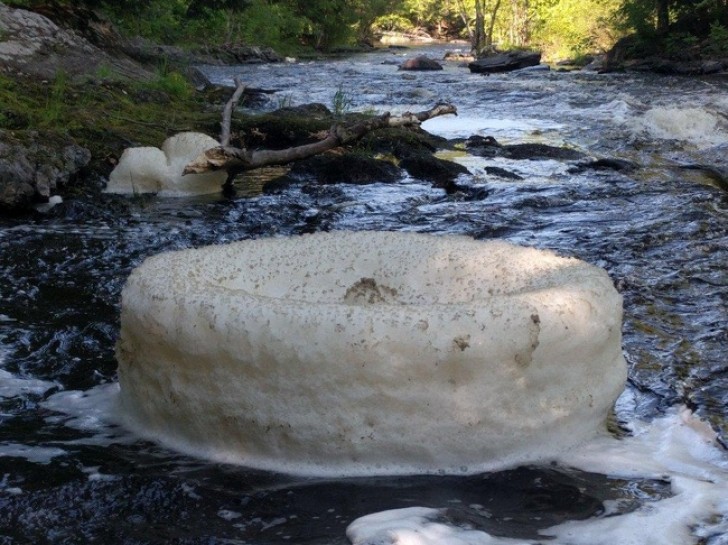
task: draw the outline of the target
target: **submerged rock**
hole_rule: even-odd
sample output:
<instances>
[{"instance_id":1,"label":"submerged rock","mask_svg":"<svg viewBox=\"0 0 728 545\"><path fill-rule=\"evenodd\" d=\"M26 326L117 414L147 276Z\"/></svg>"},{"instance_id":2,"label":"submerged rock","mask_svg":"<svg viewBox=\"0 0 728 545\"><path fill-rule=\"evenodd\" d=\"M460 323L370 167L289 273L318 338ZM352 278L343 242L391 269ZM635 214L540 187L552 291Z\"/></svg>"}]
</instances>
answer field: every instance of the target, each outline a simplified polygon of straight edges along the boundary
<instances>
[{"instance_id":1,"label":"submerged rock","mask_svg":"<svg viewBox=\"0 0 728 545\"><path fill-rule=\"evenodd\" d=\"M622 172L631 172L637 169L638 165L632 161L615 158L602 158L598 159L589 160L578 163L568 170L569 173L579 173L588 170L610 170Z\"/></svg>"},{"instance_id":2,"label":"submerged rock","mask_svg":"<svg viewBox=\"0 0 728 545\"><path fill-rule=\"evenodd\" d=\"M404 61L399 67L400 70L419 71L432 71L443 70L442 65L438 62L425 56L418 56Z\"/></svg>"},{"instance_id":3,"label":"submerged rock","mask_svg":"<svg viewBox=\"0 0 728 545\"><path fill-rule=\"evenodd\" d=\"M324 185L340 183L361 185L375 183L391 183L399 180L402 174L400 168L389 162L355 153L348 153L342 154L328 153L295 162L287 175L268 182L264 185L264 192L269 193L280 191L293 183L302 182L313 182Z\"/></svg>"},{"instance_id":4,"label":"submerged rock","mask_svg":"<svg viewBox=\"0 0 728 545\"><path fill-rule=\"evenodd\" d=\"M459 176L465 174L469 174L468 168L458 163L441 159L431 154L421 153L406 153L401 155L399 165L403 168L414 178L432 182L434 186L443 188L449 192L457 189L451 185Z\"/></svg>"},{"instance_id":5,"label":"submerged rock","mask_svg":"<svg viewBox=\"0 0 728 545\"><path fill-rule=\"evenodd\" d=\"M518 160L541 160L545 159L572 160L582 159L586 157L586 154L574 149L563 147L559 147L538 143L529 143L505 145L501 144L494 138L490 136L482 137L474 134L465 142L469 152L475 155L486 157L503 157Z\"/></svg>"}]
</instances>

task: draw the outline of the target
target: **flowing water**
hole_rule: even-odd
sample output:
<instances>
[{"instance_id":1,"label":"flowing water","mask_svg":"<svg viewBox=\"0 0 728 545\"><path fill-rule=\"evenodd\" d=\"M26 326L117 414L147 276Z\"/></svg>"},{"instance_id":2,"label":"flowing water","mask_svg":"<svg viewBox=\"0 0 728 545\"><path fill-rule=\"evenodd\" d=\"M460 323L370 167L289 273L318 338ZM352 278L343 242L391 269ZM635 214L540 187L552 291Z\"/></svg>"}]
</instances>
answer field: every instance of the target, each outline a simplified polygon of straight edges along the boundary
<instances>
[{"instance_id":1,"label":"flowing water","mask_svg":"<svg viewBox=\"0 0 728 545\"><path fill-rule=\"evenodd\" d=\"M128 199L120 207L118 197L95 203L67 203L31 220L2 220L0 239L0 544L31 543L249 543L253 544L438 543L477 544L498 543L728 543L728 360L728 271L728 197L715 181L728 167L728 80L688 79L632 74L555 73L535 70L485 77L453 64L441 72L403 73L395 65L419 51L385 51L339 60L207 69L213 79L230 83L237 74L252 86L276 89L265 109L317 101L331 106L337 91L353 109L397 112L426 109L442 99L456 104L459 116L427 121L425 129L449 138L492 135L503 143L535 142L573 147L593 156L625 159L640 165L635 171L593 170L571 171L573 161L482 159L458 149L442 155L465 165L472 172L458 181L471 191L450 194L409 177L394 184L318 186L308 182L274 195L261 194L254 176L235 198ZM544 466L509 468L487 474L341 479L302 478L195 459L141 440L112 423L116 395L114 345L118 332L120 291L131 269L148 256L164 251L244 239L346 229L393 230L465 234L481 239L498 238L578 257L607 269L624 297L624 347L630 379L609 426L613 434ZM499 166L525 178L518 182L487 174L486 166ZM438 57L444 50L432 47L425 52Z\"/></svg>"}]
</instances>

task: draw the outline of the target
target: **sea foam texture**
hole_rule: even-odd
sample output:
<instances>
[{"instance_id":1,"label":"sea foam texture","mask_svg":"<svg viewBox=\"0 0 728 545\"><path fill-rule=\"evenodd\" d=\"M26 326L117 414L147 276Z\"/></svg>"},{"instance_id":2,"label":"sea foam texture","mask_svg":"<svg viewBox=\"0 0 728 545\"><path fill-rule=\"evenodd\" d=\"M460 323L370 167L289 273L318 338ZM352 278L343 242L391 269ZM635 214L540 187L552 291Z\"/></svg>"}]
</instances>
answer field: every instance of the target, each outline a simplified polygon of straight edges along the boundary
<instances>
[{"instance_id":1,"label":"sea foam texture","mask_svg":"<svg viewBox=\"0 0 728 545\"><path fill-rule=\"evenodd\" d=\"M135 431L169 446L209 458L291 473L337 475L446 472L471 473L506 464L547 458L598 434L627 377L621 346L622 300L605 271L578 260L496 241L482 242L463 237L406 233L336 232L281 239L258 240L168 253L149 258L132 273L123 291L120 341L118 347L121 416Z\"/></svg>"},{"instance_id":2,"label":"sea foam texture","mask_svg":"<svg viewBox=\"0 0 728 545\"><path fill-rule=\"evenodd\" d=\"M182 132L166 139L161 148L151 147L141 147L127 148L123 153L116 167L110 174L106 192L126 194L156 193L162 196L184 196L219 193L228 175L223 171L183 175L184 167L205 151L220 145L217 141L205 134L192 132Z\"/></svg>"}]
</instances>

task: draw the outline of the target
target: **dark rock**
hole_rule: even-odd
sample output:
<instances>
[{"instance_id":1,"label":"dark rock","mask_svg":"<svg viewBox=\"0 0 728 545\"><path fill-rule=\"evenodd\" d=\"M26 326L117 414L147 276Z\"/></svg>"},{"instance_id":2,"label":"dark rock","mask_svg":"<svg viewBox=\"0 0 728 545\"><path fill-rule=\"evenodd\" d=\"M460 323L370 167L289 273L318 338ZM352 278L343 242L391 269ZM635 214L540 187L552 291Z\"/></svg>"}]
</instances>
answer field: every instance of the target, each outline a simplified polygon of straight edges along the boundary
<instances>
[{"instance_id":1,"label":"dark rock","mask_svg":"<svg viewBox=\"0 0 728 545\"><path fill-rule=\"evenodd\" d=\"M299 179L313 179L321 184L329 184L342 183L363 185L374 183L390 183L401 179L401 170L390 162L369 157L360 154L348 153L343 155L333 154L323 154L300 161L295 162L288 176Z\"/></svg>"},{"instance_id":2,"label":"dark rock","mask_svg":"<svg viewBox=\"0 0 728 545\"><path fill-rule=\"evenodd\" d=\"M553 146L537 143L530 143L507 145L503 145L497 142L493 137L489 136L483 137L475 135L470 137L466 142L466 146L472 154L484 157L503 157L518 160L540 160L544 159L573 160L583 159L585 154L573 149Z\"/></svg>"},{"instance_id":3,"label":"dark rock","mask_svg":"<svg viewBox=\"0 0 728 545\"><path fill-rule=\"evenodd\" d=\"M406 155L401 156L399 166L407 171L413 178L432 182L434 186L443 188L450 192L458 189L452 185L458 176L469 173L468 169L462 165L451 161L440 159L430 154L422 153L410 153Z\"/></svg>"},{"instance_id":4,"label":"dark rock","mask_svg":"<svg viewBox=\"0 0 728 545\"><path fill-rule=\"evenodd\" d=\"M713 74L721 72L728 67L728 63L718 60L708 60L701 63L701 70L702 74Z\"/></svg>"},{"instance_id":5,"label":"dark rock","mask_svg":"<svg viewBox=\"0 0 728 545\"><path fill-rule=\"evenodd\" d=\"M313 182L324 185L341 183L362 185L376 183L392 183L398 181L401 177L401 170L391 163L354 153L340 154L328 153L311 157L294 163L288 174L266 183L264 187L264 193L274 193L282 190L294 183L307 182Z\"/></svg>"},{"instance_id":6,"label":"dark rock","mask_svg":"<svg viewBox=\"0 0 728 545\"><path fill-rule=\"evenodd\" d=\"M442 65L438 62L425 56L418 56L404 61L399 67L400 70L419 71L430 71L443 70Z\"/></svg>"},{"instance_id":7,"label":"dark rock","mask_svg":"<svg viewBox=\"0 0 728 545\"><path fill-rule=\"evenodd\" d=\"M541 56L540 52L521 51L515 50L493 55L481 58L468 64L470 71L474 73L483 73L487 74L491 73L512 71L540 64Z\"/></svg>"},{"instance_id":8,"label":"dark rock","mask_svg":"<svg viewBox=\"0 0 728 545\"><path fill-rule=\"evenodd\" d=\"M274 149L282 149L319 141L323 131L328 131L334 121L333 115L324 104L314 103L293 107L284 108L265 114L233 119L231 145L236 147Z\"/></svg>"},{"instance_id":9,"label":"dark rock","mask_svg":"<svg viewBox=\"0 0 728 545\"><path fill-rule=\"evenodd\" d=\"M696 164L686 164L680 166L681 169L686 170L698 171L710 181L714 185L724 191L728 191L728 169L710 165Z\"/></svg>"},{"instance_id":10,"label":"dark rock","mask_svg":"<svg viewBox=\"0 0 728 545\"><path fill-rule=\"evenodd\" d=\"M35 202L45 202L62 185L66 184L75 177L81 168L88 164L91 158L90 152L69 140L46 140L43 135L30 131L23 136L27 139L22 142L6 131L0 131L0 210L7 212L18 212L27 209Z\"/></svg>"},{"instance_id":11,"label":"dark rock","mask_svg":"<svg viewBox=\"0 0 728 545\"><path fill-rule=\"evenodd\" d=\"M631 172L637 169L638 165L634 162L622 159L612 158L602 158L581 162L569 169L568 173L579 173L588 170L612 170L622 172Z\"/></svg>"},{"instance_id":12,"label":"dark rock","mask_svg":"<svg viewBox=\"0 0 728 545\"><path fill-rule=\"evenodd\" d=\"M486 166L484 169L487 174L507 179L516 180L523 180L523 177L500 167Z\"/></svg>"}]
</instances>

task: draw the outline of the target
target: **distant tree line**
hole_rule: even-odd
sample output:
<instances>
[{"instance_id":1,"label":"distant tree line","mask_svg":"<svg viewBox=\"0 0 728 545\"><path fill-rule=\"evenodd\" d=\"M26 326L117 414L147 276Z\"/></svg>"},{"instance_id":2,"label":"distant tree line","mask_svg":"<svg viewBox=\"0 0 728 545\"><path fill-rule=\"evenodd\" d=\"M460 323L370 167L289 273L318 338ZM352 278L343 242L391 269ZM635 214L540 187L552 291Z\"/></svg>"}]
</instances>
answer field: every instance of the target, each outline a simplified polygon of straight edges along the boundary
<instances>
[{"instance_id":1,"label":"distant tree line","mask_svg":"<svg viewBox=\"0 0 728 545\"><path fill-rule=\"evenodd\" d=\"M79 4L104 11L125 33L144 36L166 43L243 43L273 46L285 53L304 46L324 50L358 42L369 42L386 32L425 33L435 37L468 39L477 54L494 47L533 47L542 49L551 58L575 57L607 49L622 35L634 31L646 41L657 39L678 49L707 39L716 54L728 54L728 0L6 0L9 4L20 5L57 3L70 5Z\"/></svg>"}]
</instances>

